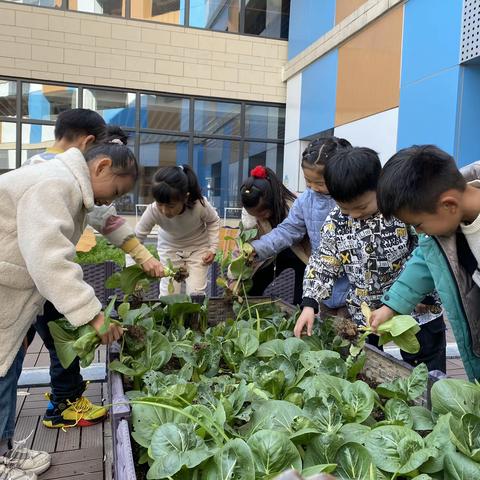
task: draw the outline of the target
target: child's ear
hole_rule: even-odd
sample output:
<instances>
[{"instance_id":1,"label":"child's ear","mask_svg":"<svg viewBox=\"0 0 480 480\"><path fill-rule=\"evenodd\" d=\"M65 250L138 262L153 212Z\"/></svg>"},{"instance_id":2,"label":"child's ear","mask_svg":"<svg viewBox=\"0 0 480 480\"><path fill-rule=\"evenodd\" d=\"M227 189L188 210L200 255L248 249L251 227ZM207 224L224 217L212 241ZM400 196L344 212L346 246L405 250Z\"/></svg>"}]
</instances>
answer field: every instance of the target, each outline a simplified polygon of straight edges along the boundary
<instances>
[{"instance_id":1,"label":"child's ear","mask_svg":"<svg viewBox=\"0 0 480 480\"><path fill-rule=\"evenodd\" d=\"M97 176L108 170L112 165L112 161L111 158L107 157L101 157L95 161L95 164L93 170L94 172Z\"/></svg>"},{"instance_id":2,"label":"child's ear","mask_svg":"<svg viewBox=\"0 0 480 480\"><path fill-rule=\"evenodd\" d=\"M459 211L460 205L460 199L458 193L460 192L450 190L441 195L439 202L439 207L442 211L447 212L451 214L455 214Z\"/></svg>"}]
</instances>

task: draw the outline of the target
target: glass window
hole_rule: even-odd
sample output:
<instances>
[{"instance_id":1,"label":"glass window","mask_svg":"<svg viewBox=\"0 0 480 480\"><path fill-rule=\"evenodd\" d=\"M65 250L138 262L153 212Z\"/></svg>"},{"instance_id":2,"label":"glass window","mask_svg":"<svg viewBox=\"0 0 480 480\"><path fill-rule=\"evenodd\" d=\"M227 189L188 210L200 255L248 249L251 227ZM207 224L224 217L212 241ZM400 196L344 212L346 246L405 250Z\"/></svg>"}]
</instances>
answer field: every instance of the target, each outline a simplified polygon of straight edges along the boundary
<instances>
[{"instance_id":1,"label":"glass window","mask_svg":"<svg viewBox=\"0 0 480 480\"><path fill-rule=\"evenodd\" d=\"M0 80L0 117L16 117L16 82L4 80Z\"/></svg>"},{"instance_id":2,"label":"glass window","mask_svg":"<svg viewBox=\"0 0 480 480\"><path fill-rule=\"evenodd\" d=\"M107 123L127 127L135 127L136 97L136 93L117 91L113 91L97 89L84 89L83 96L83 107L97 111L104 118Z\"/></svg>"},{"instance_id":3,"label":"glass window","mask_svg":"<svg viewBox=\"0 0 480 480\"><path fill-rule=\"evenodd\" d=\"M53 144L55 139L54 134L54 125L41 125L24 123L22 126L22 142L21 163L23 164L25 161L33 156L43 152Z\"/></svg>"},{"instance_id":4,"label":"glass window","mask_svg":"<svg viewBox=\"0 0 480 480\"><path fill-rule=\"evenodd\" d=\"M179 131L185 132L189 130L189 99L185 98L172 97L142 94L141 97L141 127L144 128Z\"/></svg>"},{"instance_id":5,"label":"glass window","mask_svg":"<svg viewBox=\"0 0 480 480\"><path fill-rule=\"evenodd\" d=\"M70 86L40 84L30 83L23 83L22 88L22 116L30 119L55 121L59 113L78 107L78 88Z\"/></svg>"},{"instance_id":6,"label":"glass window","mask_svg":"<svg viewBox=\"0 0 480 480\"><path fill-rule=\"evenodd\" d=\"M188 151L189 141L188 137L173 136L147 133L140 133L139 162L142 165L143 173L138 183L139 187L138 203L143 204L148 204L152 202L151 187L153 175L159 167L183 164L188 164Z\"/></svg>"},{"instance_id":7,"label":"glass window","mask_svg":"<svg viewBox=\"0 0 480 480\"><path fill-rule=\"evenodd\" d=\"M241 104L223 102L200 100L196 100L194 107L195 111L194 116L195 131L211 135L240 136L240 120Z\"/></svg>"},{"instance_id":8,"label":"glass window","mask_svg":"<svg viewBox=\"0 0 480 480\"><path fill-rule=\"evenodd\" d=\"M274 171L281 181L283 177L283 162L284 148L283 144L256 142L244 142L244 156L242 181L248 177L251 169L258 165L262 165L268 167Z\"/></svg>"},{"instance_id":9,"label":"glass window","mask_svg":"<svg viewBox=\"0 0 480 480\"><path fill-rule=\"evenodd\" d=\"M190 26L213 30L233 32L239 33L240 0L190 0L189 25Z\"/></svg>"},{"instance_id":10,"label":"glass window","mask_svg":"<svg viewBox=\"0 0 480 480\"><path fill-rule=\"evenodd\" d=\"M4 173L12 169L16 169L16 123L10 122L0 122L0 173Z\"/></svg>"},{"instance_id":11,"label":"glass window","mask_svg":"<svg viewBox=\"0 0 480 480\"><path fill-rule=\"evenodd\" d=\"M10 1L14 3L28 5L41 6L46 7L61 8L62 6L62 0L7 0L5 1Z\"/></svg>"},{"instance_id":12,"label":"glass window","mask_svg":"<svg viewBox=\"0 0 480 480\"><path fill-rule=\"evenodd\" d=\"M287 39L288 37L289 18L290 6L290 0L246 0L245 15L245 33L267 37Z\"/></svg>"},{"instance_id":13,"label":"glass window","mask_svg":"<svg viewBox=\"0 0 480 480\"><path fill-rule=\"evenodd\" d=\"M256 138L284 139L285 121L285 107L253 105L247 105L245 113L245 137Z\"/></svg>"},{"instance_id":14,"label":"glass window","mask_svg":"<svg viewBox=\"0 0 480 480\"><path fill-rule=\"evenodd\" d=\"M193 167L199 179L204 194L212 205L218 210L219 214L223 216L225 207L238 207L238 197L239 185L238 181L239 173L239 156L240 146L238 141L196 138L194 142Z\"/></svg>"},{"instance_id":15,"label":"glass window","mask_svg":"<svg viewBox=\"0 0 480 480\"><path fill-rule=\"evenodd\" d=\"M125 0L68 0L68 8L71 10L92 13L109 15L116 16L125 16Z\"/></svg>"},{"instance_id":16,"label":"glass window","mask_svg":"<svg viewBox=\"0 0 480 480\"><path fill-rule=\"evenodd\" d=\"M136 0L131 3L131 18L140 19L180 25L184 25L185 21L185 0Z\"/></svg>"}]
</instances>

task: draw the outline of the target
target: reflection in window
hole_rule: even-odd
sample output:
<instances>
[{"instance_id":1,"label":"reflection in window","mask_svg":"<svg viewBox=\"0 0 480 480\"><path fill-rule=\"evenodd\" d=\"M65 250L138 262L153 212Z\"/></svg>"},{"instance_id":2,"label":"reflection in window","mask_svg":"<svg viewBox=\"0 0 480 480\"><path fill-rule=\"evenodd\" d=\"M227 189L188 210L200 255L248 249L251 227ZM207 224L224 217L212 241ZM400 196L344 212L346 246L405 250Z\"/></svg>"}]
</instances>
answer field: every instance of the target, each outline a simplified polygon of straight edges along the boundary
<instances>
[{"instance_id":1,"label":"reflection in window","mask_svg":"<svg viewBox=\"0 0 480 480\"><path fill-rule=\"evenodd\" d=\"M165 23L181 25L185 24L185 0L134 0L131 4L131 17L133 18L160 22Z\"/></svg>"},{"instance_id":2,"label":"reflection in window","mask_svg":"<svg viewBox=\"0 0 480 480\"><path fill-rule=\"evenodd\" d=\"M46 125L28 124L24 123L22 126L22 141L21 164L25 163L25 161L33 156L43 152L53 145L55 139L54 134L54 125Z\"/></svg>"},{"instance_id":3,"label":"reflection in window","mask_svg":"<svg viewBox=\"0 0 480 480\"><path fill-rule=\"evenodd\" d=\"M0 117L16 117L16 82L12 81L0 80Z\"/></svg>"},{"instance_id":4,"label":"reflection in window","mask_svg":"<svg viewBox=\"0 0 480 480\"><path fill-rule=\"evenodd\" d=\"M146 128L186 132L189 130L189 99L185 98L172 97L143 94L141 96L141 127Z\"/></svg>"},{"instance_id":5,"label":"reflection in window","mask_svg":"<svg viewBox=\"0 0 480 480\"><path fill-rule=\"evenodd\" d=\"M239 156L240 146L238 141L196 138L194 141L193 164L193 168L199 179L203 193L209 201L218 211L220 215L224 215L224 208L229 207L238 207L238 194L239 186L238 182L239 170Z\"/></svg>"},{"instance_id":6,"label":"reflection in window","mask_svg":"<svg viewBox=\"0 0 480 480\"><path fill-rule=\"evenodd\" d=\"M46 7L61 8L62 6L62 0L7 0L5 1L10 1L14 3L26 5L41 6Z\"/></svg>"},{"instance_id":7,"label":"reflection in window","mask_svg":"<svg viewBox=\"0 0 480 480\"><path fill-rule=\"evenodd\" d=\"M27 83L23 83L22 88L22 116L30 119L55 121L59 113L78 107L78 90L76 87L57 85Z\"/></svg>"},{"instance_id":8,"label":"reflection in window","mask_svg":"<svg viewBox=\"0 0 480 480\"><path fill-rule=\"evenodd\" d=\"M127 127L135 127L135 104L136 94L127 92L95 89L84 89L83 98L83 107L97 111L104 118L107 123Z\"/></svg>"},{"instance_id":9,"label":"reflection in window","mask_svg":"<svg viewBox=\"0 0 480 480\"><path fill-rule=\"evenodd\" d=\"M159 167L184 164L188 164L188 148L189 142L188 137L143 133L140 136L140 144L139 163L142 165L143 173L138 183L139 187L138 203L143 204L151 203L153 200L151 193L152 177Z\"/></svg>"},{"instance_id":10,"label":"reflection in window","mask_svg":"<svg viewBox=\"0 0 480 480\"><path fill-rule=\"evenodd\" d=\"M116 16L125 16L125 0L68 0L68 8L72 10L91 13L102 14Z\"/></svg>"},{"instance_id":11,"label":"reflection in window","mask_svg":"<svg viewBox=\"0 0 480 480\"><path fill-rule=\"evenodd\" d=\"M0 122L0 173L4 173L16 167L16 123L4 122Z\"/></svg>"},{"instance_id":12,"label":"reflection in window","mask_svg":"<svg viewBox=\"0 0 480 480\"><path fill-rule=\"evenodd\" d=\"M240 136L240 117L241 105L233 103L211 101L197 100L194 106L194 127L195 131L211 135L217 135Z\"/></svg>"},{"instance_id":13,"label":"reflection in window","mask_svg":"<svg viewBox=\"0 0 480 480\"><path fill-rule=\"evenodd\" d=\"M240 0L190 0L189 23L190 26L214 30L239 33Z\"/></svg>"},{"instance_id":14,"label":"reflection in window","mask_svg":"<svg viewBox=\"0 0 480 480\"><path fill-rule=\"evenodd\" d=\"M246 137L255 138L261 138L281 139L284 137L285 123L285 107L253 105L247 105L245 113L245 133Z\"/></svg>"},{"instance_id":15,"label":"reflection in window","mask_svg":"<svg viewBox=\"0 0 480 480\"><path fill-rule=\"evenodd\" d=\"M267 37L288 39L289 18L290 6L290 0L246 0L245 19L245 33Z\"/></svg>"},{"instance_id":16,"label":"reflection in window","mask_svg":"<svg viewBox=\"0 0 480 480\"><path fill-rule=\"evenodd\" d=\"M270 168L276 173L279 179L282 179L283 175L283 164L284 148L283 144L268 143L260 142L245 142L244 147L244 151L243 172L242 179L245 180L249 175L250 170L259 164Z\"/></svg>"}]
</instances>

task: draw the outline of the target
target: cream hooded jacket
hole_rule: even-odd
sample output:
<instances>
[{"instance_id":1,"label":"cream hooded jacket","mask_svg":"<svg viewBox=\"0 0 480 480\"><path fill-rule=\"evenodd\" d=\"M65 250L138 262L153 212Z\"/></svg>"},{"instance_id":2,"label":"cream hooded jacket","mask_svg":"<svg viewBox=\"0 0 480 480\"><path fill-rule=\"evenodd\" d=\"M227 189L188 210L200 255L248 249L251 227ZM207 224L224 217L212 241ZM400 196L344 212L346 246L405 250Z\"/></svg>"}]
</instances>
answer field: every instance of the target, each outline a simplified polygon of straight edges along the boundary
<instances>
[{"instance_id":1,"label":"cream hooded jacket","mask_svg":"<svg viewBox=\"0 0 480 480\"><path fill-rule=\"evenodd\" d=\"M30 326L42 309L46 298L74 325L80 326L89 322L101 311L101 304L95 296L93 289L84 281L81 267L73 262L75 246L83 231L87 212L93 208L94 200L87 163L78 148L71 148L51 161L16 170L0 176L0 377L6 374Z\"/></svg>"}]
</instances>

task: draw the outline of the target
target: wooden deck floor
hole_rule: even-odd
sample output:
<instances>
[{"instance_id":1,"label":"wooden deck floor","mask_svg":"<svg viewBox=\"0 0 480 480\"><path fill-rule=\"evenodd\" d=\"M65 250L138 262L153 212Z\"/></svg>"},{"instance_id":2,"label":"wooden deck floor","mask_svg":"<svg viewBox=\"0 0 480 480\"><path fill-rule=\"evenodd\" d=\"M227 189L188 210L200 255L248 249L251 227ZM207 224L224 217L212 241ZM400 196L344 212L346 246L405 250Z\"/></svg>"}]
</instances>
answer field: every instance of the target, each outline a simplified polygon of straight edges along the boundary
<instances>
[{"instance_id":1,"label":"wooden deck floor","mask_svg":"<svg viewBox=\"0 0 480 480\"><path fill-rule=\"evenodd\" d=\"M49 391L48 387L33 387L31 388L19 388L17 394L17 417L15 439L24 439L32 433L27 442L27 446L36 450L47 451L52 454L52 465L49 470L40 476L40 480L74 479L87 480L111 480L111 437L109 420L87 428L71 428L64 431L60 429L49 429L43 426L41 419L45 411L47 404L44 394ZM27 354L24 363L24 367L47 367L49 363L49 356L39 337L37 335ZM87 390L87 396L95 404L108 403L107 383L90 383ZM96 361L105 356L105 352L99 352Z\"/></svg>"}]
</instances>

